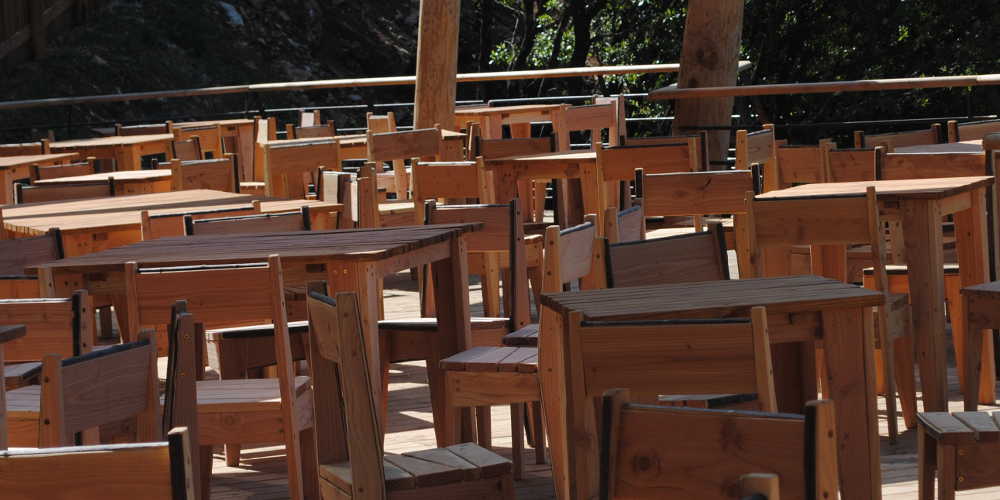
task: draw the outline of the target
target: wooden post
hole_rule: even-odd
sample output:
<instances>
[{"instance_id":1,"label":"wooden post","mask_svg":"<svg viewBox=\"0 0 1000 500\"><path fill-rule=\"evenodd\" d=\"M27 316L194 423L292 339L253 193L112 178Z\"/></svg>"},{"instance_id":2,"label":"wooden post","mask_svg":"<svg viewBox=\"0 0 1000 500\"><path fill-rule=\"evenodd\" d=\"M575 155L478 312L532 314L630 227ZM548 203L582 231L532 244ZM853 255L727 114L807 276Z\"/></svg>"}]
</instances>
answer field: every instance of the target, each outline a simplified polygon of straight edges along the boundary
<instances>
[{"instance_id":1,"label":"wooden post","mask_svg":"<svg viewBox=\"0 0 1000 500\"><path fill-rule=\"evenodd\" d=\"M688 10L684 33L678 80L678 88L721 86L735 85L737 80L744 2L740 0L693 0L688 3ZM733 101L732 97L708 99L685 99L675 101L676 116L672 130L675 135L693 134L707 126L730 126ZM708 151L710 161L724 161L728 152L730 131L709 129Z\"/></svg>"},{"instance_id":2,"label":"wooden post","mask_svg":"<svg viewBox=\"0 0 1000 500\"><path fill-rule=\"evenodd\" d=\"M438 124L444 127L450 127L454 122L454 110L456 94L460 0L421 0L420 7L415 99L415 111L414 124L415 128L430 128Z\"/></svg>"},{"instance_id":3,"label":"wooden post","mask_svg":"<svg viewBox=\"0 0 1000 500\"><path fill-rule=\"evenodd\" d=\"M44 9L44 2L37 0L26 0L28 6L30 29L30 35L33 53L35 59L39 59L44 56L46 49L46 29L43 17Z\"/></svg>"}]
</instances>

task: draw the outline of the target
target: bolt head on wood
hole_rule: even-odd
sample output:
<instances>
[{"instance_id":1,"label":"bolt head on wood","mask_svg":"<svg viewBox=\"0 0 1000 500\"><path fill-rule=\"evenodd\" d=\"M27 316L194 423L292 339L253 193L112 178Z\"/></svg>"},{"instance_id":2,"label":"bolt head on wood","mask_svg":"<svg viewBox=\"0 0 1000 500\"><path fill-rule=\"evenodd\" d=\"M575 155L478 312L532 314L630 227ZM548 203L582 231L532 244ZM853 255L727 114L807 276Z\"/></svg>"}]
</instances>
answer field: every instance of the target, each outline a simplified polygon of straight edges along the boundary
<instances>
[{"instance_id":1,"label":"bolt head on wood","mask_svg":"<svg viewBox=\"0 0 1000 500\"><path fill-rule=\"evenodd\" d=\"M983 139L982 144L984 150L1000 150L1000 133L994 133L986 135Z\"/></svg>"}]
</instances>

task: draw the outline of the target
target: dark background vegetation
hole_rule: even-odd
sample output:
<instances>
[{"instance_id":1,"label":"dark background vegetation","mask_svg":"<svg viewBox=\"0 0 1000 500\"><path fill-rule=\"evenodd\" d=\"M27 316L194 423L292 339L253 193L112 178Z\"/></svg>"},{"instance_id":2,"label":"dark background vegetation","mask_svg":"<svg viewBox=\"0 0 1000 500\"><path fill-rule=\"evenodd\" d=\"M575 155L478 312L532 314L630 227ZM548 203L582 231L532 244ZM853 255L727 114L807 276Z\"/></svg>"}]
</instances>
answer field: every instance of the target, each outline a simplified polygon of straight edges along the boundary
<instances>
[{"instance_id":1,"label":"dark background vegetation","mask_svg":"<svg viewBox=\"0 0 1000 500\"><path fill-rule=\"evenodd\" d=\"M113 0L87 23L53 37L47 57L0 72L0 100L100 94L266 82L414 74L419 0ZM820 0L747 0L745 4L742 56L755 64L741 75L740 84L797 82L988 73L1000 72L1000 12L995 1L898 0L854 1ZM679 61L687 0L463 0L459 72L473 72L595 65L666 63ZM87 124L211 117L227 112L292 107L411 102L412 86L190 98L0 112L0 140L33 139L46 129L74 123L72 130L56 128L57 136L87 134ZM805 127L801 125L889 118L935 118L993 114L1000 103L1000 91L991 87L765 97L736 100L740 127L769 122L800 125L783 132L802 143L839 131L833 127ZM631 75L459 85L459 99L486 99L502 97L638 93L673 83L674 75ZM669 104L629 100L629 116L660 116L673 114ZM362 126L364 111L329 113L342 126ZM665 122L635 125L638 132L665 133ZM402 123L408 122L408 109L395 109ZM26 125L37 126L32 130L12 130Z\"/></svg>"}]
</instances>

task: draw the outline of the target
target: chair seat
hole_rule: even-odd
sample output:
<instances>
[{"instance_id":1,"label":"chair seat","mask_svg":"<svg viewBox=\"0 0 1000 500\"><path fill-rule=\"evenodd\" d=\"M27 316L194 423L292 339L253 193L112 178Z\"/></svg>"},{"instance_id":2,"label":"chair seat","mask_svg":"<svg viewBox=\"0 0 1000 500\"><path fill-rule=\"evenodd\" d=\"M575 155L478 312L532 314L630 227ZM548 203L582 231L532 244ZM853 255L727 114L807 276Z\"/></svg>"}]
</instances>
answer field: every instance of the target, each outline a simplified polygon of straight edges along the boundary
<instances>
[{"instance_id":1,"label":"chair seat","mask_svg":"<svg viewBox=\"0 0 1000 500\"><path fill-rule=\"evenodd\" d=\"M539 324L535 323L524 326L517 330L506 335L503 339L503 344L507 346L520 347L537 347L538 343Z\"/></svg>"},{"instance_id":2,"label":"chair seat","mask_svg":"<svg viewBox=\"0 0 1000 500\"><path fill-rule=\"evenodd\" d=\"M482 346L472 348L441 360L440 365L442 369L454 371L500 372L538 373L538 351L536 347L494 347Z\"/></svg>"},{"instance_id":3,"label":"chair seat","mask_svg":"<svg viewBox=\"0 0 1000 500\"><path fill-rule=\"evenodd\" d=\"M28 385L31 381L35 379L40 372L41 362L24 362L22 363L10 364L4 366L4 379L5 386L8 391Z\"/></svg>"},{"instance_id":4,"label":"chair seat","mask_svg":"<svg viewBox=\"0 0 1000 500\"><path fill-rule=\"evenodd\" d=\"M412 331L437 331L437 318L431 317L427 318L409 318L402 320L379 320L379 326L380 330ZM509 318L503 317L470 317L472 330L481 329L508 328Z\"/></svg>"},{"instance_id":5,"label":"chair seat","mask_svg":"<svg viewBox=\"0 0 1000 500\"><path fill-rule=\"evenodd\" d=\"M412 213L414 210L414 203L411 201L389 201L387 202L379 203L379 210L381 215L391 215L405 213Z\"/></svg>"},{"instance_id":6,"label":"chair seat","mask_svg":"<svg viewBox=\"0 0 1000 500\"><path fill-rule=\"evenodd\" d=\"M273 324L262 324L256 325L206 330L206 335L209 340L216 341L222 339L239 338L262 337L273 337L274 333L274 328ZM309 326L308 321L293 321L288 323L288 329L290 334L301 333L307 333Z\"/></svg>"},{"instance_id":7,"label":"chair seat","mask_svg":"<svg viewBox=\"0 0 1000 500\"><path fill-rule=\"evenodd\" d=\"M281 407L281 398L277 378L266 379L206 380L197 382L197 399L199 412L273 410ZM296 396L300 396L310 388L309 377L305 376L297 376L295 380L295 390Z\"/></svg>"},{"instance_id":8,"label":"chair seat","mask_svg":"<svg viewBox=\"0 0 1000 500\"><path fill-rule=\"evenodd\" d=\"M447 485L469 481L498 478L511 473L512 465L510 461L488 450L471 443L465 443L447 447L400 454L384 453L383 465L387 491L394 491ZM319 469L319 476L347 493L352 490L352 477L350 464L345 462L330 464L322 464Z\"/></svg>"}]
</instances>

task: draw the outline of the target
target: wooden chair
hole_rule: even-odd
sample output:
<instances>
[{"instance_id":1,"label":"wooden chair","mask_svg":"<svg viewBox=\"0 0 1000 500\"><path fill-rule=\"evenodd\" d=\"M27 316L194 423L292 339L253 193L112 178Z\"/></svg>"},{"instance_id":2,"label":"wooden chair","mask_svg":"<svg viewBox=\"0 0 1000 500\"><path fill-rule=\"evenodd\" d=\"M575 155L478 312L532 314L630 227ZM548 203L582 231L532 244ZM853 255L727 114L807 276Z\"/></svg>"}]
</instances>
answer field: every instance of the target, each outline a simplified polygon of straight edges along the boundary
<instances>
[{"instance_id":1,"label":"wooden chair","mask_svg":"<svg viewBox=\"0 0 1000 500\"><path fill-rule=\"evenodd\" d=\"M780 498L801 498L807 500L835 499L839 497L837 449L833 401L823 400L806 403L805 415L652 406L630 403L627 390L609 390L604 396L600 440L601 450L600 499L607 500L620 498L639 499L772 500ZM656 474L639 464L655 463Z\"/></svg>"},{"instance_id":2,"label":"wooden chair","mask_svg":"<svg viewBox=\"0 0 1000 500\"><path fill-rule=\"evenodd\" d=\"M735 168L739 170L748 170L752 165L757 164L764 166L765 176L769 165L773 165L776 159L777 141L773 124L764 124L761 130L750 132L746 130L737 130L735 137Z\"/></svg>"},{"instance_id":3,"label":"wooden chair","mask_svg":"<svg viewBox=\"0 0 1000 500\"><path fill-rule=\"evenodd\" d=\"M572 147L571 140L571 132L582 131L589 133L589 150L597 150L603 146L602 131L608 130L609 146L617 146L621 144L621 133L619 129L618 104L610 103L575 106L564 105L559 113L553 113L552 124L558 151L570 151ZM557 182L556 213L556 221L565 228L581 221L582 191L580 181L576 179L561 179Z\"/></svg>"},{"instance_id":4,"label":"wooden chair","mask_svg":"<svg viewBox=\"0 0 1000 500\"><path fill-rule=\"evenodd\" d=\"M956 142L981 139L992 133L1000 132L1000 120L988 120L969 122L959 124L956 120L949 120L947 123L947 142Z\"/></svg>"},{"instance_id":5,"label":"wooden chair","mask_svg":"<svg viewBox=\"0 0 1000 500\"><path fill-rule=\"evenodd\" d=\"M337 140L332 138L322 138L302 142L282 143L285 141L271 141L260 145L262 149L263 177L267 196L272 197L292 199L304 199L309 191L309 185L316 182L313 176L318 167L334 170L341 170Z\"/></svg>"},{"instance_id":6,"label":"wooden chair","mask_svg":"<svg viewBox=\"0 0 1000 500\"><path fill-rule=\"evenodd\" d=\"M81 290L66 298L48 298L6 299L0 300L0 324L24 324L28 331L24 338L7 343L5 361L9 364L6 373L5 385L11 389L32 383L31 379L25 375L37 369L46 355L53 354L65 358L82 355L90 352L95 344L93 298L85 291Z\"/></svg>"},{"instance_id":7,"label":"wooden chair","mask_svg":"<svg viewBox=\"0 0 1000 500\"><path fill-rule=\"evenodd\" d=\"M64 258L61 231L57 228L53 228L43 235L29 238L7 239L0 239L0 298L22 298L37 297L39 289L37 276L26 274L26 268Z\"/></svg>"},{"instance_id":8,"label":"wooden chair","mask_svg":"<svg viewBox=\"0 0 1000 500\"><path fill-rule=\"evenodd\" d=\"M633 200L639 202L629 208L620 211L613 207L609 207L605 209L605 222L604 235L610 244L641 241L646 239L646 222L645 213L641 204L641 200Z\"/></svg>"},{"instance_id":9,"label":"wooden chair","mask_svg":"<svg viewBox=\"0 0 1000 500\"><path fill-rule=\"evenodd\" d=\"M321 201L343 204L343 211L340 218L338 228L353 228L359 222L359 202L357 178L357 173L317 169L317 184L316 188L317 198Z\"/></svg>"},{"instance_id":10,"label":"wooden chair","mask_svg":"<svg viewBox=\"0 0 1000 500\"><path fill-rule=\"evenodd\" d=\"M85 161L58 165L51 165L47 166L33 165L31 168L31 177L32 181L87 175L98 173L96 166L96 158L92 157L88 157Z\"/></svg>"},{"instance_id":11,"label":"wooden chair","mask_svg":"<svg viewBox=\"0 0 1000 500\"><path fill-rule=\"evenodd\" d=\"M931 125L929 129L879 134L866 134L862 131L854 131L854 144L855 148L875 147L880 146L885 148L887 152L892 153L896 148L901 147L934 144L941 143L943 138L940 124L936 123Z\"/></svg>"},{"instance_id":12,"label":"wooden chair","mask_svg":"<svg viewBox=\"0 0 1000 500\"><path fill-rule=\"evenodd\" d=\"M196 153L200 156L185 158L177 156L172 157L184 160L188 160L209 159L221 157L223 153L223 147L222 143L223 133L223 126L220 124L207 124L198 126L189 126L182 128L174 128L173 133L175 137L174 145L188 142L193 139L197 146L197 150L188 151L186 154L190 155ZM175 153L184 154L175 147Z\"/></svg>"},{"instance_id":13,"label":"wooden chair","mask_svg":"<svg viewBox=\"0 0 1000 500\"><path fill-rule=\"evenodd\" d=\"M278 255L271 255L266 266L235 265L231 266L210 266L206 269L169 268L140 271L135 263L126 264L125 273L128 320L133 331L144 325L168 325L172 320L171 307L177 299L186 299L189 312L208 327L224 325L269 323L273 325L278 377L269 379L199 381L197 385L198 403L199 439L201 445L234 445L267 442L285 443L291 499L300 499L312 489L312 483L303 479L313 477L312 414L308 409L313 399L308 377L295 377L291 353L282 266Z\"/></svg>"},{"instance_id":14,"label":"wooden chair","mask_svg":"<svg viewBox=\"0 0 1000 500\"><path fill-rule=\"evenodd\" d=\"M200 138L197 136L192 136L185 140L175 140L171 142L171 159L187 161L196 161L205 159L200 143Z\"/></svg>"},{"instance_id":15,"label":"wooden chair","mask_svg":"<svg viewBox=\"0 0 1000 500\"><path fill-rule=\"evenodd\" d=\"M20 450L0 451L0 490L4 491L4 499L23 500L42 498L58 500L97 498L109 500L123 500L136 498L137 491L141 491L142 498L152 500L189 500L197 498L190 476L190 442L187 428L176 428L167 433L167 441L136 444L77 446L55 449Z\"/></svg>"},{"instance_id":16,"label":"wooden chair","mask_svg":"<svg viewBox=\"0 0 1000 500\"><path fill-rule=\"evenodd\" d=\"M26 327L23 325L17 325L7 324L0 328L0 379L6 379L5 368L5 363L4 344L11 342L23 337L26 333ZM5 384L0 384L0 452L7 449L8 443L7 431L8 427L6 414L7 410Z\"/></svg>"},{"instance_id":17,"label":"wooden chair","mask_svg":"<svg viewBox=\"0 0 1000 500\"><path fill-rule=\"evenodd\" d=\"M120 124L115 124L115 135L120 136L153 135L152 134L173 134L173 124L170 120L166 122L161 124L145 124L128 126L124 126Z\"/></svg>"},{"instance_id":18,"label":"wooden chair","mask_svg":"<svg viewBox=\"0 0 1000 500\"><path fill-rule=\"evenodd\" d=\"M115 196L114 182L112 177L106 180L94 181L83 181L71 183L26 185L22 184L15 184L15 197L18 204L52 201L60 201L111 197Z\"/></svg>"},{"instance_id":19,"label":"wooden chair","mask_svg":"<svg viewBox=\"0 0 1000 500\"><path fill-rule=\"evenodd\" d=\"M445 498L473 498L507 500L514 498L510 461L470 443L398 455L384 452L382 444L385 423L380 421L373 397L376 381L371 380L356 295L352 293L339 293L335 299L311 291L308 300L311 329L310 356L316 396L314 403L315 422L324 424L316 427L316 454L321 494L324 499L368 498L379 499L404 499L434 496Z\"/></svg>"},{"instance_id":20,"label":"wooden chair","mask_svg":"<svg viewBox=\"0 0 1000 500\"><path fill-rule=\"evenodd\" d=\"M176 158L170 162L172 190L176 191L196 189L208 189L236 193L240 192L239 185L239 172L235 157L228 155L222 158L204 160L184 161Z\"/></svg>"},{"instance_id":21,"label":"wooden chair","mask_svg":"<svg viewBox=\"0 0 1000 500\"><path fill-rule=\"evenodd\" d=\"M870 244L874 275L874 289L885 294L885 305L876 309L876 347L881 349L886 382L887 410L890 439L895 440L897 434L895 392L898 385L904 418L908 427L915 424L916 404L913 370L912 338L909 334L910 314L906 296L891 294L884 261L885 249L881 222L874 187L869 187L866 196L838 197L816 197L780 200L755 200L750 192L746 196L748 222L744 238L748 244L750 265L746 277L778 276L787 274L781 263L772 260L765 262L764 250L771 248L785 248L795 245L811 245L813 274L835 277L846 268L845 249L848 244Z\"/></svg>"},{"instance_id":22,"label":"wooden chair","mask_svg":"<svg viewBox=\"0 0 1000 500\"><path fill-rule=\"evenodd\" d=\"M765 307L754 307L749 318L586 322L579 312L571 313L565 325L547 330L540 340L540 365L543 371L543 391L555 391L549 402L559 401L559 410L547 408L546 419L553 455L562 458L561 464L571 464L564 473L572 491L596 491L599 471L595 400L611 389L626 389L646 394L757 393L764 411L777 411ZM796 454L796 460L801 460L802 454Z\"/></svg>"},{"instance_id":23,"label":"wooden chair","mask_svg":"<svg viewBox=\"0 0 1000 500\"><path fill-rule=\"evenodd\" d=\"M260 214L260 203L255 203L246 207L217 209L152 215L147 211L140 212L142 241L146 241L166 237L185 236L185 217L190 215L193 220L251 215Z\"/></svg>"},{"instance_id":24,"label":"wooden chair","mask_svg":"<svg viewBox=\"0 0 1000 500\"><path fill-rule=\"evenodd\" d=\"M940 412L918 413L918 499L923 500L933 500L935 496L935 474L937 477L937 498L941 500L953 500L958 492L1000 486L997 464L994 458L1000 449L1000 412L991 413L967 411L954 413ZM992 496L984 492L985 497Z\"/></svg>"},{"instance_id":25,"label":"wooden chair","mask_svg":"<svg viewBox=\"0 0 1000 500\"><path fill-rule=\"evenodd\" d=\"M531 324L503 337L504 347L478 346L442 360L440 366L445 372L444 379L448 406L469 407L510 404L515 422L523 419L523 404L540 402L537 368L538 324ZM596 244L596 226L590 222L560 231L558 226L551 226L546 230L545 245L545 280L543 293L561 292L564 284L580 282L581 289L604 288L603 272L594 264L600 261L602 246ZM512 426L514 469L515 478L520 478L523 471L522 459L524 438L520 426ZM540 411L535 410L532 435L537 463L544 463L544 437L541 433ZM480 444L488 445L487 435L480 435Z\"/></svg>"},{"instance_id":26,"label":"wooden chair","mask_svg":"<svg viewBox=\"0 0 1000 500\"><path fill-rule=\"evenodd\" d=\"M155 338L144 332L137 342L123 344L64 359L55 354L45 355L36 375L42 383L8 391L7 398L9 441L12 446L42 448L74 445L77 433L82 433L87 445L96 441L95 429L130 418L137 418L136 435L139 442L157 441L161 438L160 419L159 383L157 372Z\"/></svg>"},{"instance_id":27,"label":"wooden chair","mask_svg":"<svg viewBox=\"0 0 1000 500\"><path fill-rule=\"evenodd\" d=\"M273 233L311 230L310 206L303 206L299 211L279 213L260 214L218 218L195 219L190 215L184 215L185 235L189 236L211 234L217 235L226 234Z\"/></svg>"},{"instance_id":28,"label":"wooden chair","mask_svg":"<svg viewBox=\"0 0 1000 500\"><path fill-rule=\"evenodd\" d=\"M397 201L409 200L410 183L408 173L404 165L400 165L403 160L417 158L434 161L439 159L442 148L442 139L440 127L431 128L400 132L394 132L374 133L370 127L367 136L367 158L369 162L375 162L375 174L385 179L391 178L394 182L391 187L387 187L387 192L395 193ZM390 162L394 165L391 175L382 172L382 162Z\"/></svg>"}]
</instances>

